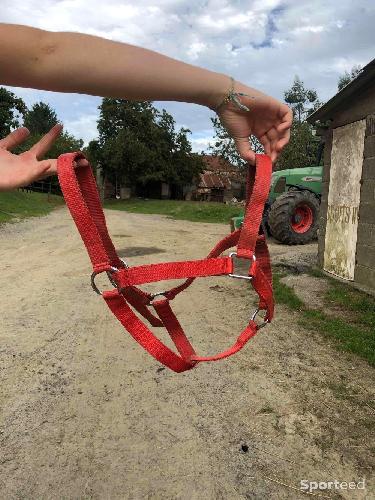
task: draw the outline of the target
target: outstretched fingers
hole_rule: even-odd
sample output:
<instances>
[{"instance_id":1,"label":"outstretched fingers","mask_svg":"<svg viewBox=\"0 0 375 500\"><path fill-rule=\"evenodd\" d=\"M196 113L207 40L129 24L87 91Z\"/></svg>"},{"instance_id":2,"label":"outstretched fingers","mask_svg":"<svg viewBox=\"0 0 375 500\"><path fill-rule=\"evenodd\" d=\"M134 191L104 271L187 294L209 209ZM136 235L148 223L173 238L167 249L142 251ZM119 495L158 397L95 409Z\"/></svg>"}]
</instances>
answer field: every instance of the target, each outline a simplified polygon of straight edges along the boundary
<instances>
[{"instance_id":1,"label":"outstretched fingers","mask_svg":"<svg viewBox=\"0 0 375 500\"><path fill-rule=\"evenodd\" d=\"M14 149L14 148L22 143L28 138L30 134L29 130L25 127L21 127L13 131L4 138L0 140L0 147L1 149L10 150Z\"/></svg>"},{"instance_id":2,"label":"outstretched fingers","mask_svg":"<svg viewBox=\"0 0 375 500\"><path fill-rule=\"evenodd\" d=\"M29 151L35 155L38 160L45 155L49 150L60 134L63 128L61 124L57 124L35 144L32 147Z\"/></svg>"}]
</instances>

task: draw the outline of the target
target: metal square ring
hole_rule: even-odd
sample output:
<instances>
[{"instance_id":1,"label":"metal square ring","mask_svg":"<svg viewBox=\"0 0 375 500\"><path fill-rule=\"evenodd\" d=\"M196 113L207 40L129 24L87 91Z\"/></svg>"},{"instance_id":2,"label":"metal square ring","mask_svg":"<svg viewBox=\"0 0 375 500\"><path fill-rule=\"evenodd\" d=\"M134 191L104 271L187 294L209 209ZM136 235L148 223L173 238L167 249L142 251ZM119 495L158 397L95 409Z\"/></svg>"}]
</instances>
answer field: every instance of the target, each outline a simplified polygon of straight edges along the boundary
<instances>
[{"instance_id":1,"label":"metal square ring","mask_svg":"<svg viewBox=\"0 0 375 500\"><path fill-rule=\"evenodd\" d=\"M253 276L239 275L240 274L230 273L229 272L228 276L233 278L249 280L249 281L253 279ZM237 257L237 252L231 252L229 255L229 256L232 260L233 266L234 269L233 257ZM252 258L254 263L255 261L256 263L256 258L254 254L253 254Z\"/></svg>"}]
</instances>

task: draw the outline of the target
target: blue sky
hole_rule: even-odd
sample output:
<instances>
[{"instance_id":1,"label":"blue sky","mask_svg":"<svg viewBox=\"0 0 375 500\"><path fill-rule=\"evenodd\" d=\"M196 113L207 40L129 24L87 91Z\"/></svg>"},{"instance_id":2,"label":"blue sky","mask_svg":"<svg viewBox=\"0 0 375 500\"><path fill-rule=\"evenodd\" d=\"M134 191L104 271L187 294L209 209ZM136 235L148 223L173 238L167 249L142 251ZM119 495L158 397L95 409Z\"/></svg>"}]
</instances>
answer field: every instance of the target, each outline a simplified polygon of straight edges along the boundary
<instances>
[{"instance_id":1,"label":"blue sky","mask_svg":"<svg viewBox=\"0 0 375 500\"><path fill-rule=\"evenodd\" d=\"M37 0L1 0L0 22L24 24L54 31L78 31L132 44L151 49L183 61L233 76L236 79L281 99L286 88L290 87L295 75L299 76L307 87L317 89L321 101L326 101L336 93L338 76L358 64L363 66L375 57L374 42L375 2L368 0L287 1L271 0L248 1L236 0L160 0L156 2L140 0L135 3L118 0ZM30 105L41 100L50 104L57 112L59 118L69 132L88 141L96 137L96 123L100 98L75 94L65 94L17 88L10 88ZM156 108L164 108L173 115L177 127L188 127L192 132L190 139L196 152L205 149L212 138L213 132L210 117L214 116L210 110L198 105L170 102L155 102Z\"/></svg>"}]
</instances>

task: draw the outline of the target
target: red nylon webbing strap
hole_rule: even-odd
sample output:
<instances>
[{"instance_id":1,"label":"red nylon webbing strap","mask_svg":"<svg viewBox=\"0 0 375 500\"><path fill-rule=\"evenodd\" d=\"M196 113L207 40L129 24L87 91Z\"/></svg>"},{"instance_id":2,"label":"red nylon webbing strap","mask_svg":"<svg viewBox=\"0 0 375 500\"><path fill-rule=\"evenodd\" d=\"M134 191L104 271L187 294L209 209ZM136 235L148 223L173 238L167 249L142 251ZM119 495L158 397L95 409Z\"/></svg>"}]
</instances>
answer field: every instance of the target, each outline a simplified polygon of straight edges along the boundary
<instances>
[{"instance_id":1,"label":"red nylon webbing strap","mask_svg":"<svg viewBox=\"0 0 375 500\"><path fill-rule=\"evenodd\" d=\"M254 321L250 321L248 325L239 336L234 344L228 349L216 355L210 356L192 356L190 360L198 362L211 361L217 361L231 356L243 348L250 339L257 333L258 327Z\"/></svg>"},{"instance_id":2,"label":"red nylon webbing strap","mask_svg":"<svg viewBox=\"0 0 375 500\"><path fill-rule=\"evenodd\" d=\"M192 357L196 355L194 349L185 334L181 326L173 312L169 304L169 300L162 300L160 301L155 301L153 305L160 318L168 332L177 349L181 355L184 360L190 363Z\"/></svg>"},{"instance_id":3,"label":"red nylon webbing strap","mask_svg":"<svg viewBox=\"0 0 375 500\"><path fill-rule=\"evenodd\" d=\"M118 257L107 230L105 219L95 181L91 170L90 165L74 168L74 162L85 157L79 153L67 153L59 157L58 162L58 178L68 207L75 222L86 247L94 269L98 271L107 269L111 266L119 268L123 266L122 262Z\"/></svg>"},{"instance_id":4,"label":"red nylon webbing strap","mask_svg":"<svg viewBox=\"0 0 375 500\"><path fill-rule=\"evenodd\" d=\"M257 330L257 326L254 321L250 321L249 324L230 348L216 355L210 356L198 356L194 351L181 326L169 305L168 300L164 300L153 303L155 309L158 313L183 359L189 362L216 361L230 356L242 349L249 339L255 335Z\"/></svg>"},{"instance_id":5,"label":"red nylon webbing strap","mask_svg":"<svg viewBox=\"0 0 375 500\"><path fill-rule=\"evenodd\" d=\"M184 359L176 354L161 342L142 322L133 312L124 299L122 295L119 294L117 290L109 291L103 293L103 297L113 313L135 340L156 359L163 364L176 372L182 372L191 369L195 363Z\"/></svg>"},{"instance_id":6,"label":"red nylon webbing strap","mask_svg":"<svg viewBox=\"0 0 375 500\"><path fill-rule=\"evenodd\" d=\"M133 307L146 319L147 319L150 324L155 327L160 327L164 326L162 321L158 318L154 316L144 303L140 299L139 292L141 291L133 287L129 287L121 291L121 293L129 304ZM147 297L147 304L149 304L150 299Z\"/></svg>"},{"instance_id":7,"label":"red nylon webbing strap","mask_svg":"<svg viewBox=\"0 0 375 500\"><path fill-rule=\"evenodd\" d=\"M252 276L251 284L259 296L259 309L266 310L265 323L272 320L274 307L272 288L272 276L268 251L264 235L258 235L264 203L268 194L272 164L266 155L256 155L256 167L248 167L246 210L243 227L222 239L213 249L205 259L195 261L173 262L128 268L119 258L109 236L95 181L89 166L74 168L74 162L84 156L80 153L69 153L60 157L58 161L58 175L65 199L88 251L95 272L110 271L117 289L102 294L109 308L128 331L153 357L176 372L180 372L190 369L201 361L214 361L225 358L239 351L256 333L260 327L254 321L255 314L232 346L228 349L214 356L199 356L195 352L170 306L169 301L186 288L198 277L221 275L234 273L232 258L220 256L224 251L237 245L237 257L250 259L248 274ZM187 278L182 284L162 294L167 299L152 301L153 295L138 289L135 285L165 280ZM129 304L154 326L165 326L179 353L175 353L160 341L143 323L130 308ZM155 317L147 307L152 305L160 318Z\"/></svg>"},{"instance_id":8,"label":"red nylon webbing strap","mask_svg":"<svg viewBox=\"0 0 375 500\"><path fill-rule=\"evenodd\" d=\"M236 230L225 237L220 241L208 255L206 258L212 258L218 256L226 250L236 245L239 237L240 230ZM173 288L165 293L165 296L171 301L175 296L188 287L194 282L195 278L188 278L185 282L178 286Z\"/></svg>"},{"instance_id":9,"label":"red nylon webbing strap","mask_svg":"<svg viewBox=\"0 0 375 500\"><path fill-rule=\"evenodd\" d=\"M256 155L256 165L255 178L254 182L248 182L248 190L253 183L251 195L248 194L248 201L237 247L237 253L239 257L250 258L253 256L261 222L265 203L267 199L269 191L272 169L272 163L267 155ZM253 172L249 172L248 179L251 179ZM250 165L248 168L253 169Z\"/></svg>"},{"instance_id":10,"label":"red nylon webbing strap","mask_svg":"<svg viewBox=\"0 0 375 500\"><path fill-rule=\"evenodd\" d=\"M87 250L95 271L109 270L111 267L122 268L124 264L118 256L109 235L95 180L90 165L74 168L74 162L85 157L80 153L67 153L58 158L58 176L60 184L66 203L75 222ZM154 326L162 326L160 320L152 315L145 305L149 302L149 296L139 289L129 288L125 293L130 303Z\"/></svg>"},{"instance_id":11,"label":"red nylon webbing strap","mask_svg":"<svg viewBox=\"0 0 375 500\"><path fill-rule=\"evenodd\" d=\"M232 259L228 257L222 257L220 258L215 258L192 261L172 262L148 265L122 269L115 274L115 277L120 289L133 285L137 285L165 280L210 276L228 274L232 272Z\"/></svg>"}]
</instances>

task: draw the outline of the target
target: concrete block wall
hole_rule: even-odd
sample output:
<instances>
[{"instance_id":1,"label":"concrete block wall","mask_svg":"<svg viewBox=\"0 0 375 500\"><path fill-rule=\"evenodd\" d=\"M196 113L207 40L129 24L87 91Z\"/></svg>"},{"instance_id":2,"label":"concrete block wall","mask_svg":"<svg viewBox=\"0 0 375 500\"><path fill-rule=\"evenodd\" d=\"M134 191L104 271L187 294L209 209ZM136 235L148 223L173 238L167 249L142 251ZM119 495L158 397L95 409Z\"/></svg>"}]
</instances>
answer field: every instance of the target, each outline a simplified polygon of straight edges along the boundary
<instances>
[{"instance_id":1,"label":"concrete block wall","mask_svg":"<svg viewBox=\"0 0 375 500\"><path fill-rule=\"evenodd\" d=\"M375 114L366 117L366 130L364 150L364 158L361 183L361 201L359 213L359 218L355 274L354 278L357 283L375 291Z\"/></svg>"}]
</instances>

